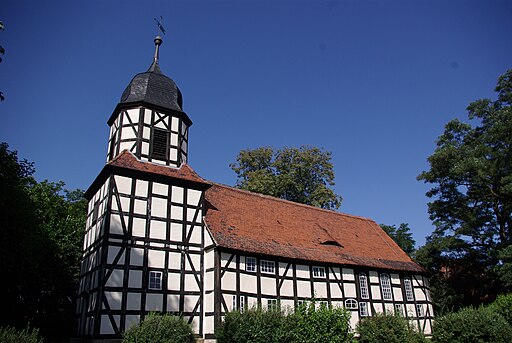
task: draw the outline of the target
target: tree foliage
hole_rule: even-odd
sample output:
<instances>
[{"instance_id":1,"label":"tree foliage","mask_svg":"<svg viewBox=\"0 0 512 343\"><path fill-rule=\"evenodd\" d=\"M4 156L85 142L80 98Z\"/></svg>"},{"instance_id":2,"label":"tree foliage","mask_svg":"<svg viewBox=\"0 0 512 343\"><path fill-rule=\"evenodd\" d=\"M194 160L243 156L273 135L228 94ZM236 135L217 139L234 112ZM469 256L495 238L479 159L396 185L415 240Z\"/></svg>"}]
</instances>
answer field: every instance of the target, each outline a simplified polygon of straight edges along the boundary
<instances>
[{"instance_id":1,"label":"tree foliage","mask_svg":"<svg viewBox=\"0 0 512 343\"><path fill-rule=\"evenodd\" d=\"M372 317L366 317L361 319L357 326L357 331L360 336L358 342L365 343L379 343L383 342L390 343L427 343L428 341L423 334L416 331L409 321L405 318L397 315L382 314L378 314Z\"/></svg>"},{"instance_id":2,"label":"tree foliage","mask_svg":"<svg viewBox=\"0 0 512 343\"><path fill-rule=\"evenodd\" d=\"M451 293L450 288L461 293L460 305L475 304L493 299L501 287L512 287L512 231L512 69L499 78L496 89L498 100L481 99L470 104L467 109L470 123L465 123L456 119L451 121L446 125L444 133L439 137L435 151L428 159L430 170L421 173L417 179L434 185L426 195L433 200L429 204L429 215L436 227L426 244L417 254L417 258L432 271L439 282L439 287Z\"/></svg>"},{"instance_id":3,"label":"tree foliage","mask_svg":"<svg viewBox=\"0 0 512 343\"><path fill-rule=\"evenodd\" d=\"M413 238L409 224L405 223L401 223L398 228L394 225L390 225L380 224L380 226L409 256L415 251L415 246L416 242Z\"/></svg>"},{"instance_id":4,"label":"tree foliage","mask_svg":"<svg viewBox=\"0 0 512 343\"><path fill-rule=\"evenodd\" d=\"M19 160L16 151L10 151L7 143L0 143L0 261L3 280L0 284L0 298L3 306L0 318L0 325L12 325L23 329L29 321L34 327L40 328L41 335L54 339L59 339L73 333L73 303L75 298L87 204L82 191L68 191L64 189L64 183L44 181L38 183L32 176L35 170L32 163L25 160Z\"/></svg>"},{"instance_id":5,"label":"tree foliage","mask_svg":"<svg viewBox=\"0 0 512 343\"><path fill-rule=\"evenodd\" d=\"M168 315L169 314L162 315L151 313L144 318L140 325L133 327L126 331L123 337L123 343L191 343L195 342L195 339L191 325L186 322L183 317Z\"/></svg>"},{"instance_id":6,"label":"tree foliage","mask_svg":"<svg viewBox=\"0 0 512 343\"><path fill-rule=\"evenodd\" d=\"M238 176L236 187L255 192L269 195L292 201L327 209L337 209L341 204L342 198L334 193L330 186L334 186L334 173L331 161L331 153L312 146L302 146L298 148L288 148L276 149L269 147L262 147L254 149L240 150L235 163L229 164Z\"/></svg>"}]
</instances>

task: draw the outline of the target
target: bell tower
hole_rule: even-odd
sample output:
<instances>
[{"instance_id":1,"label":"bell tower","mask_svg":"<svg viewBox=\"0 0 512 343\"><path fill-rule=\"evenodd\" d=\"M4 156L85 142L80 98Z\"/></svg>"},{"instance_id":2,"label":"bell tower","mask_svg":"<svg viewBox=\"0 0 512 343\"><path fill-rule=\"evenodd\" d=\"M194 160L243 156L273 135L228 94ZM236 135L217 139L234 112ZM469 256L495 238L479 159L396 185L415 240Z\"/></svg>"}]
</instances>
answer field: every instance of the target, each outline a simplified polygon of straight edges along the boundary
<instances>
[{"instance_id":1,"label":"bell tower","mask_svg":"<svg viewBox=\"0 0 512 343\"><path fill-rule=\"evenodd\" d=\"M162 73L159 64L159 48L163 41L158 35L154 40L155 46L155 51L152 63L147 71L135 75L124 91L119 102L108 121L110 131L108 145L107 162L111 161L124 150L128 150L140 160L152 162L168 166L178 167L183 163L187 163L188 149L188 130L192 123L190 119L183 110L182 94L174 81Z\"/></svg>"}]
</instances>

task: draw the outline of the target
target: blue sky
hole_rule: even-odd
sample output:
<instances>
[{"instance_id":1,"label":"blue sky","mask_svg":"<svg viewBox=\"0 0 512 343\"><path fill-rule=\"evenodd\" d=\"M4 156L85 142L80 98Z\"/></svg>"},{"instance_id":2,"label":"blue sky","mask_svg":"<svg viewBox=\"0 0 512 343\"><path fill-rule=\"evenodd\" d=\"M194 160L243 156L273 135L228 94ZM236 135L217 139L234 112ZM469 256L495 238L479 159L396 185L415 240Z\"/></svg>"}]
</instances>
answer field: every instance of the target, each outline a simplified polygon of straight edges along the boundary
<instances>
[{"instance_id":1,"label":"blue sky","mask_svg":"<svg viewBox=\"0 0 512 343\"><path fill-rule=\"evenodd\" d=\"M312 145L332 151L336 178L335 191L345 198L339 211L372 218L379 223L394 224L409 223L419 244L433 229L428 217L426 192L429 186L416 181L416 176L428 167L426 159L434 150L436 140L449 120L456 118L467 120L465 108L472 101L484 97L495 98L494 88L498 76L512 67L512 1L188 1L5 1L0 2L0 15L6 29L0 33L0 43L6 50L0 69L0 87L7 99L0 104L0 140L5 141L23 157L35 162L37 179L64 180L70 189L88 187L105 164L108 129L106 122L131 78L149 67L154 49L153 40L157 30L152 18L162 15L167 33L161 48L160 64L164 73L174 79L183 93L185 110L194 123L190 132L189 164L204 178L233 186L236 178L229 166L241 149L269 146L273 147Z\"/></svg>"}]
</instances>

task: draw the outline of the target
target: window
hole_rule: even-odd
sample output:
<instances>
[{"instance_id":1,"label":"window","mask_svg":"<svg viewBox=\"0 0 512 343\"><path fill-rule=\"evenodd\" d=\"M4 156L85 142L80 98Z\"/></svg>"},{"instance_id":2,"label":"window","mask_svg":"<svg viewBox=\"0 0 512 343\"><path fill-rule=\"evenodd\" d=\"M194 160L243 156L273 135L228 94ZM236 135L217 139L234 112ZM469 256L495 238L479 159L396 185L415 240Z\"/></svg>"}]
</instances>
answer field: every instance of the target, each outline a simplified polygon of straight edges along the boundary
<instances>
[{"instance_id":1,"label":"window","mask_svg":"<svg viewBox=\"0 0 512 343\"><path fill-rule=\"evenodd\" d=\"M392 294L391 287L390 278L388 274L381 274L380 277L380 282L382 291L382 295L384 300L392 300Z\"/></svg>"},{"instance_id":2,"label":"window","mask_svg":"<svg viewBox=\"0 0 512 343\"><path fill-rule=\"evenodd\" d=\"M256 272L256 258L252 257L246 257L246 263L245 265L246 271L251 272Z\"/></svg>"},{"instance_id":3,"label":"window","mask_svg":"<svg viewBox=\"0 0 512 343\"><path fill-rule=\"evenodd\" d=\"M167 145L169 140L168 137L168 131L160 128L153 128L153 138L151 148L152 148L151 153L151 157L154 159L167 160Z\"/></svg>"},{"instance_id":4,"label":"window","mask_svg":"<svg viewBox=\"0 0 512 343\"><path fill-rule=\"evenodd\" d=\"M264 273L274 273L275 271L275 262L273 261L261 260L261 272Z\"/></svg>"},{"instance_id":5,"label":"window","mask_svg":"<svg viewBox=\"0 0 512 343\"><path fill-rule=\"evenodd\" d=\"M403 306L402 304L395 304L395 314L403 316L404 315Z\"/></svg>"},{"instance_id":6,"label":"window","mask_svg":"<svg viewBox=\"0 0 512 343\"><path fill-rule=\"evenodd\" d=\"M365 317L369 315L368 310L368 304L365 302L360 302L359 305L359 313L361 317Z\"/></svg>"},{"instance_id":7,"label":"window","mask_svg":"<svg viewBox=\"0 0 512 343\"><path fill-rule=\"evenodd\" d=\"M325 278L325 268L323 267L313 267L313 277Z\"/></svg>"},{"instance_id":8,"label":"window","mask_svg":"<svg viewBox=\"0 0 512 343\"><path fill-rule=\"evenodd\" d=\"M268 299L267 302L267 310L270 311L277 311L278 309L278 304L276 299Z\"/></svg>"},{"instance_id":9,"label":"window","mask_svg":"<svg viewBox=\"0 0 512 343\"><path fill-rule=\"evenodd\" d=\"M240 296L239 301L240 301L238 309L240 313L242 313L244 312L245 304L245 296ZM237 297L238 296L234 295L232 297L232 311L236 311L237 309Z\"/></svg>"},{"instance_id":10,"label":"window","mask_svg":"<svg viewBox=\"0 0 512 343\"><path fill-rule=\"evenodd\" d=\"M368 283L367 280L366 274L362 273L360 273L359 276L359 281L361 298L364 299L369 299Z\"/></svg>"},{"instance_id":11,"label":"window","mask_svg":"<svg viewBox=\"0 0 512 343\"><path fill-rule=\"evenodd\" d=\"M100 201L96 200L93 207L92 220L92 225L94 225L97 221L99 213L99 202Z\"/></svg>"},{"instance_id":12,"label":"window","mask_svg":"<svg viewBox=\"0 0 512 343\"><path fill-rule=\"evenodd\" d=\"M356 309L358 308L358 304L356 300L354 299L346 299L345 302L345 308L348 309Z\"/></svg>"},{"instance_id":13,"label":"window","mask_svg":"<svg viewBox=\"0 0 512 343\"><path fill-rule=\"evenodd\" d=\"M417 314L418 317L424 317L423 305L421 304L416 304Z\"/></svg>"},{"instance_id":14,"label":"window","mask_svg":"<svg viewBox=\"0 0 512 343\"><path fill-rule=\"evenodd\" d=\"M240 296L240 304L239 309L240 313L243 313L245 308L245 298L244 296Z\"/></svg>"},{"instance_id":15,"label":"window","mask_svg":"<svg viewBox=\"0 0 512 343\"><path fill-rule=\"evenodd\" d=\"M162 288L162 272L154 271L150 271L149 274L149 289L152 290L161 290Z\"/></svg>"},{"instance_id":16,"label":"window","mask_svg":"<svg viewBox=\"0 0 512 343\"><path fill-rule=\"evenodd\" d=\"M407 301L414 301L411 279L408 277L407 277L403 279L406 296Z\"/></svg>"}]
</instances>

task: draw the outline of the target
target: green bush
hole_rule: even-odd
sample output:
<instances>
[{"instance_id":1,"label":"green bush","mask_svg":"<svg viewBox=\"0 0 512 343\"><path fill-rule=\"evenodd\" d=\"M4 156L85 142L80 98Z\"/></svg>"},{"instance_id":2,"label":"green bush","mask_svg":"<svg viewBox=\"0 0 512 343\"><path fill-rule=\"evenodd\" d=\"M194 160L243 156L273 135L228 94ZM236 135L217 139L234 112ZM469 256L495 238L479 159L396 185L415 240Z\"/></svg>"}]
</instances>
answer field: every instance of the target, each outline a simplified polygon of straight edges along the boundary
<instances>
[{"instance_id":1,"label":"green bush","mask_svg":"<svg viewBox=\"0 0 512 343\"><path fill-rule=\"evenodd\" d=\"M470 343L474 342L483 343L507 343L512 342L512 328L502 316L489 307L481 307L479 308L466 308L454 313L450 313L435 320L433 330L432 343Z\"/></svg>"},{"instance_id":2,"label":"green bush","mask_svg":"<svg viewBox=\"0 0 512 343\"><path fill-rule=\"evenodd\" d=\"M495 301L489 305L490 308L496 312L502 315L509 324L512 325L512 293L508 293L510 294L499 295Z\"/></svg>"},{"instance_id":3,"label":"green bush","mask_svg":"<svg viewBox=\"0 0 512 343\"><path fill-rule=\"evenodd\" d=\"M43 339L39 337L38 329L32 329L32 330L28 328L23 330L16 329L12 327L0 327L0 342L5 343L43 343Z\"/></svg>"},{"instance_id":4,"label":"green bush","mask_svg":"<svg viewBox=\"0 0 512 343\"><path fill-rule=\"evenodd\" d=\"M123 343L192 343L196 341L191 327L182 317L167 315L161 315L152 313L147 315L140 325L133 327L125 332L123 339Z\"/></svg>"},{"instance_id":5,"label":"green bush","mask_svg":"<svg viewBox=\"0 0 512 343\"><path fill-rule=\"evenodd\" d=\"M267 311L260 308L253 308L243 313L236 311L226 313L224 319L221 324L217 329L215 333L218 343L241 343L245 342L258 343L284 343L291 342L290 328L288 327L289 323L285 314L279 310Z\"/></svg>"},{"instance_id":6,"label":"green bush","mask_svg":"<svg viewBox=\"0 0 512 343\"><path fill-rule=\"evenodd\" d=\"M353 338L349 322L350 318L350 313L343 308L330 307L325 305L317 306L313 300L307 305L304 304L298 307L295 312L289 315L288 319L292 328L292 334L293 342L301 343L330 342L352 342Z\"/></svg>"},{"instance_id":7,"label":"green bush","mask_svg":"<svg viewBox=\"0 0 512 343\"><path fill-rule=\"evenodd\" d=\"M357 326L357 331L360 335L359 342L366 343L379 343L383 342L390 343L418 343L427 342L426 338L420 333L415 330L404 317L394 315L378 314L376 316L363 318Z\"/></svg>"},{"instance_id":8,"label":"green bush","mask_svg":"<svg viewBox=\"0 0 512 343\"><path fill-rule=\"evenodd\" d=\"M296 311L288 314L281 310L266 311L259 308L253 308L243 313L235 311L226 313L223 321L216 331L217 343L243 343L247 342L256 343L321 343L336 342L341 343L352 342L353 335L350 331L349 319L351 315L344 309L325 306L316 307L314 300L308 305L300 306Z\"/></svg>"}]
</instances>

